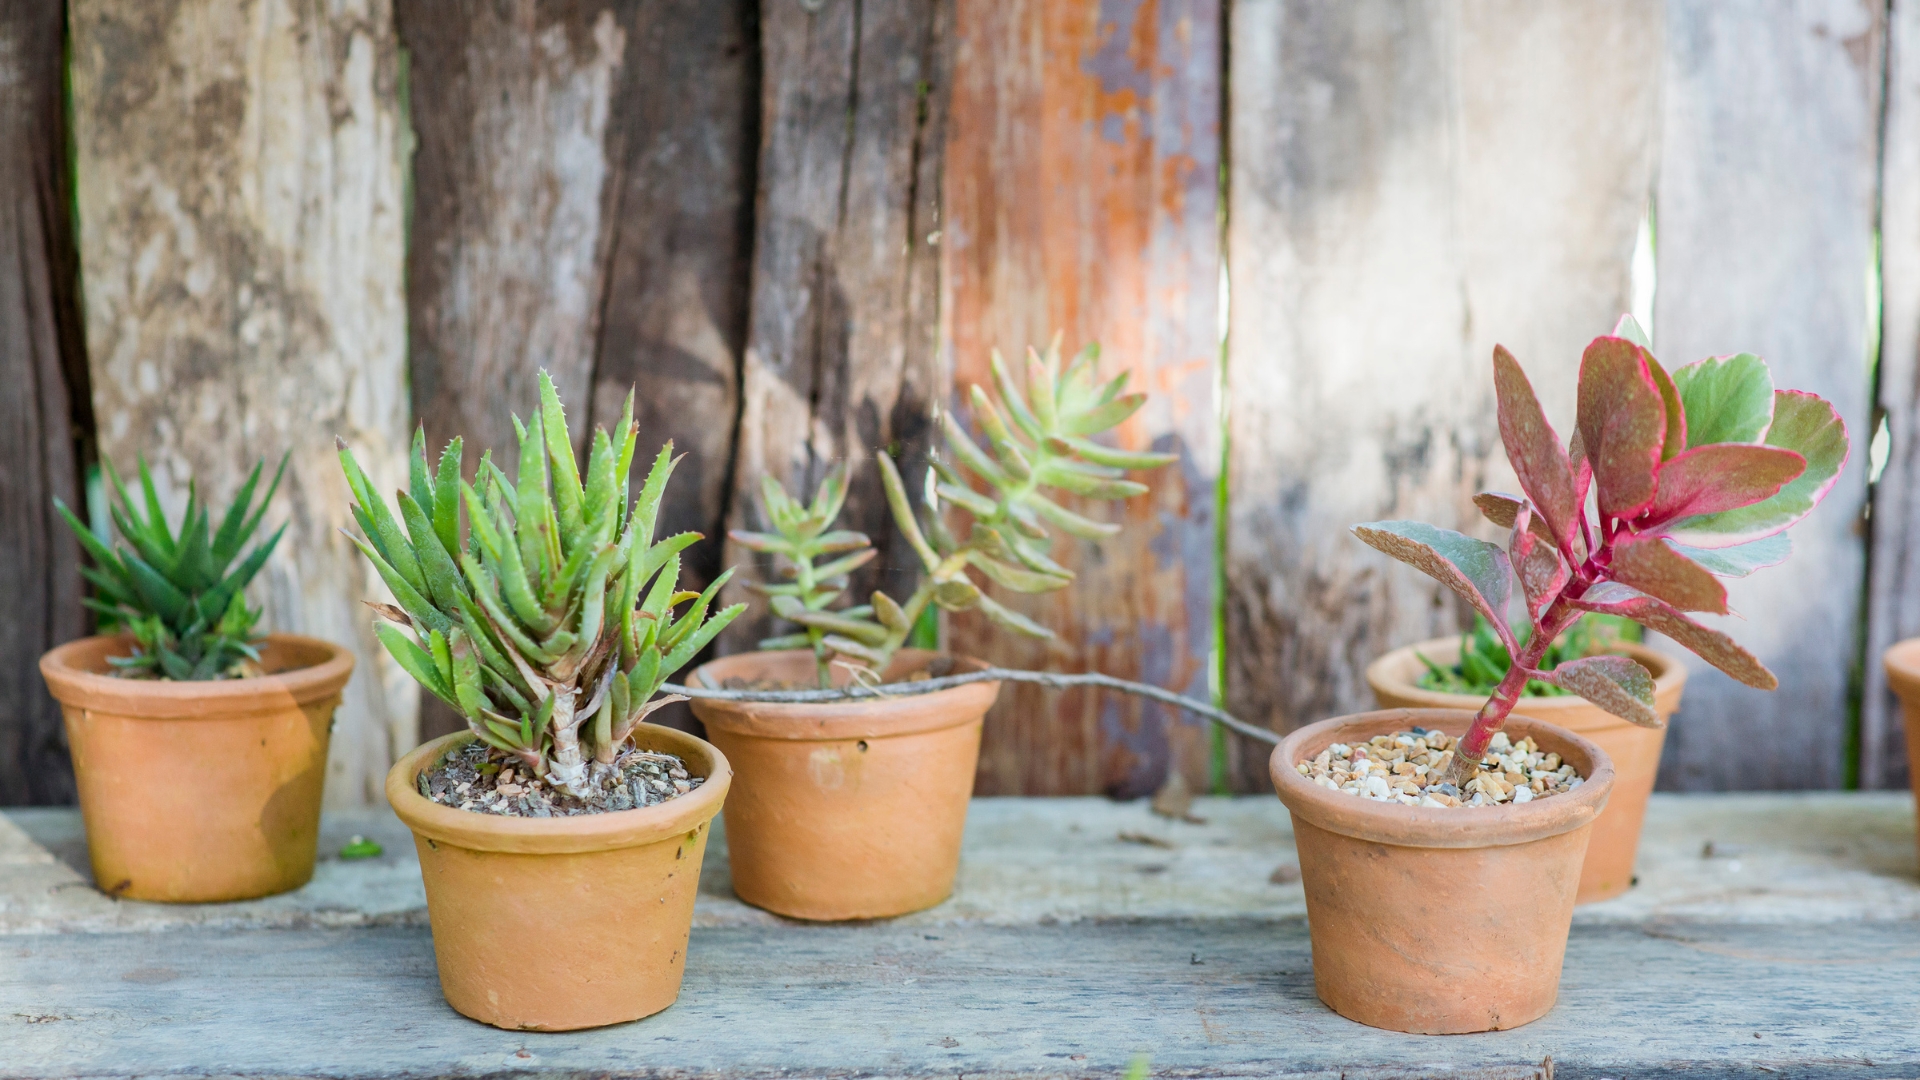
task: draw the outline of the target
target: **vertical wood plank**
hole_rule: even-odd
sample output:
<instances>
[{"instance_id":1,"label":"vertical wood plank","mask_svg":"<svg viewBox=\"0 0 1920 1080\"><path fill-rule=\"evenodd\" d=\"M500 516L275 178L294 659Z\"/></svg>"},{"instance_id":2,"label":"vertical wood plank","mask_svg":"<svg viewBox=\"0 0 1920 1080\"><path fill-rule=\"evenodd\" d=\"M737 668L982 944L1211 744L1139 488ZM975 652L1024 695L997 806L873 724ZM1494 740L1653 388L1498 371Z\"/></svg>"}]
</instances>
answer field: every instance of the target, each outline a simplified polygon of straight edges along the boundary
<instances>
[{"instance_id":1,"label":"vertical wood plank","mask_svg":"<svg viewBox=\"0 0 1920 1080\"><path fill-rule=\"evenodd\" d=\"M1920 634L1920 346L1920 5L1902 2L1891 7L1888 33L1883 162L1880 178L1881 217L1882 325L1877 404L1889 435L1884 470L1872 488L1869 586L1866 593L1868 620L1860 730L1860 784L1866 788L1897 788L1911 784L1900 707L1887 682L1880 656L1893 643ZM1855 433L1855 454L1863 453L1871 437L1865 430Z\"/></svg>"},{"instance_id":2,"label":"vertical wood plank","mask_svg":"<svg viewBox=\"0 0 1920 1080\"><path fill-rule=\"evenodd\" d=\"M1080 576L1068 590L1040 597L995 595L1056 631L1053 642L1015 639L973 613L949 620L952 648L1011 666L1100 671L1206 697L1213 632L1214 487L1219 470L1215 397L1219 347L1218 167L1220 159L1221 9L1214 1L1110 0L1096 4L1048 0L968 1L958 7L957 63L943 230L954 406L964 417L966 387L989 384L989 353L996 346L1012 360L1062 332L1068 352L1098 341L1107 375L1128 368L1152 402L1116 434L1123 445L1179 453L1179 463L1146 477L1154 491L1117 509L1090 510L1125 522L1128 531L1096 548L1072 541L1060 554ZM987 724L978 789L981 794L1143 794L1157 788L1176 767L1195 788L1208 783L1209 733L1189 718L1136 698L1008 686Z\"/></svg>"},{"instance_id":3,"label":"vertical wood plank","mask_svg":"<svg viewBox=\"0 0 1920 1080\"><path fill-rule=\"evenodd\" d=\"M1855 453L1822 507L1793 531L1794 557L1780 568L1729 584L1729 605L1746 617L1719 621L1778 674L1781 688L1769 694L1743 687L1690 658L1689 688L1662 763L1661 786L1688 789L1832 787L1842 782L1848 734L1849 683L1860 649L1869 397L1867 279L1873 252L1884 5L1840 0L1809 0L1780 6L1670 0L1663 149L1658 194L1658 285L1654 332L1657 351L1671 366L1734 351L1754 351L1770 362L1776 386L1809 390L1834 402L1852 432Z\"/></svg>"},{"instance_id":4,"label":"vertical wood plank","mask_svg":"<svg viewBox=\"0 0 1920 1080\"><path fill-rule=\"evenodd\" d=\"M808 494L835 462L849 460L854 470L842 524L871 535L882 556L853 579L852 594L859 597L883 584L897 596L912 591L915 559L890 523L871 451L886 447L917 475L925 458L932 402L936 396L937 237L951 0L795 0L763 6L761 14L762 108L750 323L742 370L741 411L729 525L758 525L758 490L763 474ZM723 651L751 648L767 629L763 603L735 585L729 594L754 606L722 636ZM750 554L729 543L725 562L750 566Z\"/></svg>"},{"instance_id":5,"label":"vertical wood plank","mask_svg":"<svg viewBox=\"0 0 1920 1080\"><path fill-rule=\"evenodd\" d=\"M670 438L683 455L660 515L660 535L696 530L716 539L724 530L738 403L739 362L747 331L759 101L759 51L755 4L748 0L667 0L640 8L609 125L618 128L623 152L608 248L607 284L595 361L592 423L613 427L632 389L642 450L649 453ZM702 588L718 572L722 545L715 539L690 549L685 560L686 588Z\"/></svg>"},{"instance_id":6,"label":"vertical wood plank","mask_svg":"<svg viewBox=\"0 0 1920 1080\"><path fill-rule=\"evenodd\" d=\"M1507 343L1527 366L1561 431L1569 430L1580 347L1627 308L1632 240L1649 192L1660 62L1661 8L1657 2L1552 4L1378 0L1330 6L1294 0L1240 0L1232 9L1229 262L1234 294L1228 365L1227 682L1232 711L1282 730L1373 705L1361 673L1384 649L1459 628L1466 614L1433 582L1362 547L1347 532L1358 521L1405 517L1481 532L1469 496L1489 485L1510 483L1494 422L1489 359L1493 342ZM1263 754L1240 758L1238 782L1249 791L1265 785Z\"/></svg>"},{"instance_id":7,"label":"vertical wood plank","mask_svg":"<svg viewBox=\"0 0 1920 1080\"><path fill-rule=\"evenodd\" d=\"M91 437L91 404L74 287L77 261L69 213L71 186L62 86L65 15L60 4L13 4L0 7L0 125L0 383L8 389L0 395L0 594L8 597L0 628L0 805L68 803L74 795L59 709L47 693L36 666L43 651L86 633L77 544L52 510L53 497L84 508L79 459Z\"/></svg>"},{"instance_id":8,"label":"vertical wood plank","mask_svg":"<svg viewBox=\"0 0 1920 1080\"><path fill-rule=\"evenodd\" d=\"M176 515L190 475L210 499L227 500L253 462L291 449L293 464L264 526L291 525L260 581L268 628L317 635L353 647L360 663L336 721L326 797L333 806L374 801L393 755L414 741L416 690L378 646L359 600L382 594L362 558L337 530L350 516L332 438L343 435L383 487L401 483L407 418L397 46L385 0L345 0L322 8L280 0L78 0L71 6L73 87L86 335L102 455L129 471L141 453L154 465Z\"/></svg>"},{"instance_id":9,"label":"vertical wood plank","mask_svg":"<svg viewBox=\"0 0 1920 1080\"><path fill-rule=\"evenodd\" d=\"M611 229L608 211L622 159L613 117L615 92L622 84L638 0L457 0L397 0L394 17L410 58L411 120L418 141L413 158L413 213L407 271L413 405L435 450L457 434L471 447L469 470L485 447L510 454L514 438L511 415L527 415L537 402L537 372L549 369L580 438L589 400Z\"/></svg>"}]
</instances>

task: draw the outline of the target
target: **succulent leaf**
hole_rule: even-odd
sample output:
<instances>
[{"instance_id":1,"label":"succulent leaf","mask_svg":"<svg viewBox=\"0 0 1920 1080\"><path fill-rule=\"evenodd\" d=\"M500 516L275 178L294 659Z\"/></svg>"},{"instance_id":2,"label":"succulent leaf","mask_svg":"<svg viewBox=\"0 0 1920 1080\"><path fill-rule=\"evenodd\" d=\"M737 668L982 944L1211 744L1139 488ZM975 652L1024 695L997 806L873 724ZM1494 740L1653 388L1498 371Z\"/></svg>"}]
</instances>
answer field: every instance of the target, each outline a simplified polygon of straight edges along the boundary
<instances>
[{"instance_id":1,"label":"succulent leaf","mask_svg":"<svg viewBox=\"0 0 1920 1080\"><path fill-rule=\"evenodd\" d=\"M1645 509L1655 495L1654 471L1661 459L1666 429L1664 406L1644 349L1620 338L1599 338L1588 346L1582 360L1578 391L1578 426L1585 454L1592 464L1601 515L1625 518L1635 517Z\"/></svg>"},{"instance_id":2,"label":"succulent leaf","mask_svg":"<svg viewBox=\"0 0 1920 1080\"><path fill-rule=\"evenodd\" d=\"M1646 669L1630 658L1617 656L1597 656L1564 662L1548 673L1552 683L1583 698L1611 714L1643 727L1659 728L1664 726L1654 708L1654 680Z\"/></svg>"},{"instance_id":3,"label":"succulent leaf","mask_svg":"<svg viewBox=\"0 0 1920 1080\"><path fill-rule=\"evenodd\" d=\"M1724 548L1748 543L1779 533L1806 516L1831 489L1849 456L1849 441L1844 422L1830 404L1810 393L1775 390L1771 424L1766 433L1766 445L1794 452L1804 459L1806 468L1771 497L1748 506L1676 520L1665 531L1681 543L1700 548Z\"/></svg>"},{"instance_id":4,"label":"succulent leaf","mask_svg":"<svg viewBox=\"0 0 1920 1080\"><path fill-rule=\"evenodd\" d=\"M1765 363L1753 354L1744 353L1704 360L1674 370L1672 378L1685 410L1688 447L1727 443L1757 443L1765 436L1772 422L1775 401L1772 377Z\"/></svg>"},{"instance_id":5,"label":"succulent leaf","mask_svg":"<svg viewBox=\"0 0 1920 1080\"><path fill-rule=\"evenodd\" d=\"M1354 534L1372 547L1431 576L1462 597L1499 629L1506 628L1505 613L1510 594L1512 567L1508 555L1496 545L1424 523L1404 520L1374 522L1353 527Z\"/></svg>"}]
</instances>

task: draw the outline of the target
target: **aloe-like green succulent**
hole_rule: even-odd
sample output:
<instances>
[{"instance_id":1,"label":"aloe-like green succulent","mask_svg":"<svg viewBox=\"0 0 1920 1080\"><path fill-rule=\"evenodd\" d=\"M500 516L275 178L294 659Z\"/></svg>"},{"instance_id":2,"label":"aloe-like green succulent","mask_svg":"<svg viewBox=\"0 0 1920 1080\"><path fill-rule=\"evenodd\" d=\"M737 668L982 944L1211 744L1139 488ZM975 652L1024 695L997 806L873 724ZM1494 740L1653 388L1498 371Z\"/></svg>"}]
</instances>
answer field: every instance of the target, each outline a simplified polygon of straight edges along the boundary
<instances>
[{"instance_id":1,"label":"aloe-like green succulent","mask_svg":"<svg viewBox=\"0 0 1920 1080\"><path fill-rule=\"evenodd\" d=\"M874 557L867 536L831 528L847 493L844 468L827 477L810 505L802 505L770 478L763 479L763 515L773 532L737 530L730 535L745 547L779 557L789 582L750 586L769 597L773 612L800 629L760 643L763 648L813 647L823 687L829 663L836 659L882 673L930 603L951 612L977 608L1005 629L1042 639L1053 632L985 595L971 576L972 570L1017 593L1045 593L1069 586L1075 574L1052 557L1050 526L1081 539L1100 540L1118 534L1120 526L1090 519L1060 504L1050 491L1110 501L1146 493L1148 486L1125 478L1126 470L1159 468L1177 459L1174 455L1117 450L1089 438L1119 425L1146 403L1145 393L1125 393L1129 372L1102 383L1097 379L1098 347L1085 347L1063 370L1057 336L1045 354L1028 349L1022 388L997 350L991 362L998 403L979 386L971 387L971 408L989 447L983 449L950 413L942 415L943 435L954 460L932 461L931 499L922 527L897 468L885 451L875 454L893 519L923 564L927 575L904 603L876 590L866 605L829 609L846 587L846 574ZM964 540L949 526L942 505L954 506L968 515ZM822 555L838 556L821 567L812 562Z\"/></svg>"},{"instance_id":2,"label":"aloe-like green succulent","mask_svg":"<svg viewBox=\"0 0 1920 1080\"><path fill-rule=\"evenodd\" d=\"M462 480L462 441L454 438L430 471L422 432L416 434L410 457L410 490L396 493L396 518L343 444L340 452L364 538L354 537L400 604L380 606L376 632L393 657L423 686L458 710L477 739L520 760L552 786L582 799L614 775L613 760L646 715L679 697L654 698L663 684L742 611L744 604L708 614L729 570L702 592L677 591L681 551L702 537L691 531L653 542L657 512L675 463L669 442L658 454L637 498L629 502L629 474L636 443L631 393L615 433L595 430L584 476L576 463L566 420L550 377L540 373L540 409L524 424L516 417L519 469L512 480L485 453L473 484ZM463 543L459 517L464 506L468 529Z\"/></svg>"},{"instance_id":3,"label":"aloe-like green succulent","mask_svg":"<svg viewBox=\"0 0 1920 1080\"><path fill-rule=\"evenodd\" d=\"M187 504L177 533L168 525L147 462L140 458L138 470L146 513L140 513L111 463L103 466L115 499L111 513L120 544L110 549L56 497L54 505L96 564L81 571L95 591L85 604L130 632L135 642L132 656L108 658L119 676L194 681L253 675L259 659L254 631L261 611L247 607L243 591L276 547L286 525L234 563L257 529L286 468L285 456L257 508L252 500L264 463L257 463L214 530L209 507L200 500L196 485L189 483Z\"/></svg>"}]
</instances>

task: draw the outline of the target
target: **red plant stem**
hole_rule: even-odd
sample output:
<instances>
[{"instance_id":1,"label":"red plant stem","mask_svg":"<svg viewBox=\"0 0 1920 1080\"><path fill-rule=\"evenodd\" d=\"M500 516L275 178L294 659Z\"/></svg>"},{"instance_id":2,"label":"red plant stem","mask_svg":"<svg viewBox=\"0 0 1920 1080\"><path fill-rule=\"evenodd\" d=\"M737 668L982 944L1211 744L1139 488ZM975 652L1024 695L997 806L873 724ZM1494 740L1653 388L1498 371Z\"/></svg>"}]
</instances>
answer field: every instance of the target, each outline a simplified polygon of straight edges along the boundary
<instances>
[{"instance_id":1,"label":"red plant stem","mask_svg":"<svg viewBox=\"0 0 1920 1080\"><path fill-rule=\"evenodd\" d=\"M1563 599L1556 599L1547 610L1521 652L1513 657L1508 671L1479 712L1456 748L1456 767L1470 777L1466 762L1478 763L1483 759L1491 740L1517 705L1526 685L1552 642L1582 614Z\"/></svg>"}]
</instances>

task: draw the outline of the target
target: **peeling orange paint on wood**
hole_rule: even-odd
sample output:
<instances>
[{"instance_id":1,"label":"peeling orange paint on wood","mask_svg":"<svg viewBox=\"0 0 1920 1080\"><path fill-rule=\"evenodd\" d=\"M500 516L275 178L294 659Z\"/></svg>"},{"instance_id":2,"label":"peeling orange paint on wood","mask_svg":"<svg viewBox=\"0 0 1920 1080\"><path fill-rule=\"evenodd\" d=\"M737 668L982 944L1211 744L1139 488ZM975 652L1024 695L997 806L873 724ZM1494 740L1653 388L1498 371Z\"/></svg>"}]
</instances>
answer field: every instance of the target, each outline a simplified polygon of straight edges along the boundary
<instances>
[{"instance_id":1,"label":"peeling orange paint on wood","mask_svg":"<svg viewBox=\"0 0 1920 1080\"><path fill-rule=\"evenodd\" d=\"M1214 401L1218 348L1217 166L1219 158L1220 8L1216 0L1105 0L1097 5L1056 0L963 0L958 4L956 68L945 176L943 353L951 368L956 409L970 383L988 384L991 348L1013 357L1061 332L1069 352L1097 340L1109 375L1127 366L1154 399L1116 433L1122 446L1178 452L1179 463L1145 477L1154 490L1120 508L1081 507L1091 515L1122 514L1128 530L1099 547L1072 540L1059 557L1080 574L1071 589L1043 597L997 596L1057 631L1051 643L1012 639L971 613L950 620L950 647L1006 664L1074 671L1100 670L1205 697L1212 639L1214 491L1218 455ZM981 794L1146 793L1177 766L1195 786L1206 783L1209 734L1191 719L1140 701L1085 692L1009 686L987 724L978 789Z\"/></svg>"}]
</instances>

